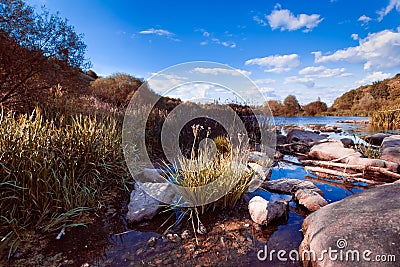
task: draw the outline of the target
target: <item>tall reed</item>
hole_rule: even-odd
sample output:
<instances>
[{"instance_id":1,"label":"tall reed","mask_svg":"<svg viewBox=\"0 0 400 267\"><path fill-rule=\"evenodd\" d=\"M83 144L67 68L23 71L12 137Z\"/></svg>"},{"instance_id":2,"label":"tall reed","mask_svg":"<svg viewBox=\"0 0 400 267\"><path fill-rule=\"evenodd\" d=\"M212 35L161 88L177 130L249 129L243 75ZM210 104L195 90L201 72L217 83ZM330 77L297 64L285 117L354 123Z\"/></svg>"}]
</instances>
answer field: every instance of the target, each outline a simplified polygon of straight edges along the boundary
<instances>
[{"instance_id":1,"label":"tall reed","mask_svg":"<svg viewBox=\"0 0 400 267\"><path fill-rule=\"evenodd\" d=\"M55 119L44 119L38 107L29 115L17 115L11 111L6 111L0 107L0 238L2 242L14 235L19 235L22 230L35 228L50 231L71 225L73 217L90 208L96 207L98 201L106 189L122 185L128 174L121 149L121 128L118 121L114 118L77 115L67 118L61 116Z\"/></svg>"}]
</instances>

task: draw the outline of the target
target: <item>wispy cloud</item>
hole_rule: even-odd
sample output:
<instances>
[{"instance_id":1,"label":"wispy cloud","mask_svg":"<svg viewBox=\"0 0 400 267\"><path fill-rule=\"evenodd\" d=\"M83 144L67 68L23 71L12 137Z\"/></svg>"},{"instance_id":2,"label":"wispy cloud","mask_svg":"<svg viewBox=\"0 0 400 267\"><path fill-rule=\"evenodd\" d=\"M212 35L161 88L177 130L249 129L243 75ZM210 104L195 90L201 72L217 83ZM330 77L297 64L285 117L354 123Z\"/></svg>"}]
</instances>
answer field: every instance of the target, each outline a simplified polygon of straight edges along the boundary
<instances>
[{"instance_id":1,"label":"wispy cloud","mask_svg":"<svg viewBox=\"0 0 400 267\"><path fill-rule=\"evenodd\" d=\"M268 24L266 21L258 16L253 16L253 20L259 24L263 26L267 26Z\"/></svg>"},{"instance_id":2,"label":"wispy cloud","mask_svg":"<svg viewBox=\"0 0 400 267\"><path fill-rule=\"evenodd\" d=\"M368 23L373 19L365 15L363 15L359 17L358 20L360 23L361 21L363 26L364 26L368 24Z\"/></svg>"},{"instance_id":3,"label":"wispy cloud","mask_svg":"<svg viewBox=\"0 0 400 267\"><path fill-rule=\"evenodd\" d=\"M163 36L174 41L180 41L179 39L175 38L176 35L168 30L162 29L148 28L150 29L143 30L139 32L139 34L146 35L152 35Z\"/></svg>"},{"instance_id":4,"label":"wispy cloud","mask_svg":"<svg viewBox=\"0 0 400 267\"><path fill-rule=\"evenodd\" d=\"M369 74L363 79L356 82L358 84L363 84L361 85L369 84L376 81L380 81L388 78L392 76L390 73L384 73L380 71L378 72L374 72L370 74Z\"/></svg>"},{"instance_id":5,"label":"wispy cloud","mask_svg":"<svg viewBox=\"0 0 400 267\"><path fill-rule=\"evenodd\" d=\"M310 67L306 67L299 71L299 74L304 76L308 78L312 77L315 78L323 78L342 77L347 77L353 75L350 73L345 73L346 69L344 68L335 68L331 69L324 66L312 66Z\"/></svg>"},{"instance_id":6,"label":"wispy cloud","mask_svg":"<svg viewBox=\"0 0 400 267\"><path fill-rule=\"evenodd\" d=\"M250 59L245 62L245 65L257 65L262 67L266 67L265 72L271 72L278 73L290 71L291 69L300 65L300 59L299 55L295 54L290 54L286 55L276 55L259 58Z\"/></svg>"},{"instance_id":7,"label":"wispy cloud","mask_svg":"<svg viewBox=\"0 0 400 267\"><path fill-rule=\"evenodd\" d=\"M251 72L239 69L235 69L219 68L209 68L199 67L192 70L195 72L205 74L211 74L213 75L224 74L236 76L240 76L242 74L249 76L251 75Z\"/></svg>"},{"instance_id":8,"label":"wispy cloud","mask_svg":"<svg viewBox=\"0 0 400 267\"><path fill-rule=\"evenodd\" d=\"M308 88L312 88L315 86L315 82L313 78L306 77L288 76L290 77L286 77L284 83L286 84L290 83L294 83L301 84L307 87Z\"/></svg>"},{"instance_id":9,"label":"wispy cloud","mask_svg":"<svg viewBox=\"0 0 400 267\"><path fill-rule=\"evenodd\" d=\"M393 9L395 9L400 12L400 0L390 0L389 4L385 7L378 11L377 12L378 16L379 14L378 21L382 21L384 17L390 13Z\"/></svg>"},{"instance_id":10,"label":"wispy cloud","mask_svg":"<svg viewBox=\"0 0 400 267\"><path fill-rule=\"evenodd\" d=\"M396 67L400 67L400 57L398 56L400 53L400 33L388 30L384 30L380 32L369 34L365 39L359 39L359 45L354 47L349 47L344 49L338 50L332 54L323 56L321 52L314 52L315 58L315 62L318 63L341 61L346 61L352 63L364 63L364 70L373 70L371 69L379 70L388 69Z\"/></svg>"},{"instance_id":11,"label":"wispy cloud","mask_svg":"<svg viewBox=\"0 0 400 267\"><path fill-rule=\"evenodd\" d=\"M278 4L272 12L268 15L266 17L270 26L272 30L280 29L282 31L286 30L291 31L298 30L304 28L303 32L308 32L319 25L323 20L319 14L313 14L309 15L305 14L294 15L290 10L286 9L281 9L281 6Z\"/></svg>"},{"instance_id":12,"label":"wispy cloud","mask_svg":"<svg viewBox=\"0 0 400 267\"><path fill-rule=\"evenodd\" d=\"M204 41L200 42L200 45L204 46L210 44L216 44L221 45L225 47L234 48L237 46L235 42L230 40L223 40L219 38L213 37L213 34L209 32L204 29L200 29L195 31L200 31L205 39ZM234 36L228 32L225 32L225 35L229 37L230 37Z\"/></svg>"}]
</instances>

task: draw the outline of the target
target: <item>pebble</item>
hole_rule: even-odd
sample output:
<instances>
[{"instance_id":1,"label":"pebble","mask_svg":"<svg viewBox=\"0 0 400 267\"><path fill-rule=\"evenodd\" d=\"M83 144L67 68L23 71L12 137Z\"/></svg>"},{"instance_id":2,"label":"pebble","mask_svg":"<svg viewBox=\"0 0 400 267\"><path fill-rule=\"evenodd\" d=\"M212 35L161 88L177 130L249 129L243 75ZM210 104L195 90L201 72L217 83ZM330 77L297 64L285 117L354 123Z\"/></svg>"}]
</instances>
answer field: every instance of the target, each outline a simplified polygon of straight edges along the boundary
<instances>
[{"instance_id":1,"label":"pebble","mask_svg":"<svg viewBox=\"0 0 400 267\"><path fill-rule=\"evenodd\" d=\"M154 247L156 244L158 239L156 237L152 237L147 241L147 245L150 247Z\"/></svg>"},{"instance_id":2,"label":"pebble","mask_svg":"<svg viewBox=\"0 0 400 267\"><path fill-rule=\"evenodd\" d=\"M191 236L190 231L188 230L186 230L182 232L181 237L181 238L185 240L190 238Z\"/></svg>"},{"instance_id":3,"label":"pebble","mask_svg":"<svg viewBox=\"0 0 400 267\"><path fill-rule=\"evenodd\" d=\"M200 224L197 230L197 233L203 235L207 233L207 230L205 226L201 223Z\"/></svg>"},{"instance_id":4,"label":"pebble","mask_svg":"<svg viewBox=\"0 0 400 267\"><path fill-rule=\"evenodd\" d=\"M168 240L172 241L172 242L176 243L180 241L180 237L176 234L167 234L166 236Z\"/></svg>"}]
</instances>

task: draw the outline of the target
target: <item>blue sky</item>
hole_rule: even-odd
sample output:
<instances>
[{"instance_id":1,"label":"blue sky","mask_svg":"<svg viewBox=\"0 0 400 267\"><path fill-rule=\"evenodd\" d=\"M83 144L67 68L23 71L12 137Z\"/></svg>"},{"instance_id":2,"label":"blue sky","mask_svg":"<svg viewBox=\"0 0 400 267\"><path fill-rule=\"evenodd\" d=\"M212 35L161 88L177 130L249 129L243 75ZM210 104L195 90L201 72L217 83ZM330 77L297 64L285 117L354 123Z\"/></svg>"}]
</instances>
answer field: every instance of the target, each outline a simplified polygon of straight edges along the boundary
<instances>
[{"instance_id":1,"label":"blue sky","mask_svg":"<svg viewBox=\"0 0 400 267\"><path fill-rule=\"evenodd\" d=\"M87 55L93 64L93 69L99 74L105 76L117 72L122 72L145 78L174 64L197 60L219 62L241 70L258 85L266 98L282 100L289 94L295 94L302 104L315 100L319 97L329 104L344 92L364 84L394 76L400 71L400 0L346 0L214 1L111 1L51 0L28 0L28 4L38 7L43 4L52 12L59 11L62 17L67 17L77 31L85 35L84 40L88 47ZM191 94L195 95L199 92L192 90Z\"/></svg>"}]
</instances>

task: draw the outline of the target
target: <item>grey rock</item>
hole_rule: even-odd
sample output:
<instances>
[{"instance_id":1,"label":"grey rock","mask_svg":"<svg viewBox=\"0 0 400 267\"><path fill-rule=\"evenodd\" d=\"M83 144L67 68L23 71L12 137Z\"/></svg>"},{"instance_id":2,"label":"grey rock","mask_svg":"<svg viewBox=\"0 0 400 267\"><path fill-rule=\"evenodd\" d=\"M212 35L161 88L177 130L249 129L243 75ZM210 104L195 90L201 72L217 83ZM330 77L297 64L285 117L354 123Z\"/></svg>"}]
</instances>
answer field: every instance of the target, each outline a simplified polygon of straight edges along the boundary
<instances>
[{"instance_id":1,"label":"grey rock","mask_svg":"<svg viewBox=\"0 0 400 267\"><path fill-rule=\"evenodd\" d=\"M287 135L287 139L288 143L292 143L297 142L305 143L307 144L315 142L320 141L326 138L326 136L322 135L320 135L311 131L298 129L293 129L289 131Z\"/></svg>"},{"instance_id":2,"label":"grey rock","mask_svg":"<svg viewBox=\"0 0 400 267\"><path fill-rule=\"evenodd\" d=\"M383 133L377 133L375 134L374 134L365 138L365 141L372 145L379 146L380 146L385 138L390 136L390 135Z\"/></svg>"},{"instance_id":3,"label":"grey rock","mask_svg":"<svg viewBox=\"0 0 400 267\"><path fill-rule=\"evenodd\" d=\"M306 181L302 180L285 178L281 178L281 179L270 181L263 182L261 186L269 191L271 191L286 194L294 194L296 190L303 189L310 189L323 196L323 192L313 183L310 181Z\"/></svg>"},{"instance_id":4,"label":"grey rock","mask_svg":"<svg viewBox=\"0 0 400 267\"><path fill-rule=\"evenodd\" d=\"M341 138L340 140L345 148L350 148L354 146L355 145L353 140L349 138Z\"/></svg>"},{"instance_id":5,"label":"grey rock","mask_svg":"<svg viewBox=\"0 0 400 267\"><path fill-rule=\"evenodd\" d=\"M286 136L281 134L277 134L276 139L276 144L279 145L287 144L287 138Z\"/></svg>"},{"instance_id":6,"label":"grey rock","mask_svg":"<svg viewBox=\"0 0 400 267\"><path fill-rule=\"evenodd\" d=\"M328 203L321 195L310 189L300 189L295 192L294 196L294 200L298 202L299 204L307 209L312 212L313 212L328 204Z\"/></svg>"},{"instance_id":7,"label":"grey rock","mask_svg":"<svg viewBox=\"0 0 400 267\"><path fill-rule=\"evenodd\" d=\"M254 222L260 225L264 225L266 226L277 220L282 218L287 220L288 212L288 201L279 201L272 203L259 196L254 196L250 201L248 205L249 212L251 217Z\"/></svg>"},{"instance_id":8,"label":"grey rock","mask_svg":"<svg viewBox=\"0 0 400 267\"><path fill-rule=\"evenodd\" d=\"M400 135L392 135L394 136L387 137L383 140L381 148L381 159L384 160L400 164Z\"/></svg>"},{"instance_id":9,"label":"grey rock","mask_svg":"<svg viewBox=\"0 0 400 267\"><path fill-rule=\"evenodd\" d=\"M351 250L357 250L360 254L360 261L330 261L328 256L320 261L306 260L302 262L302 266L362 266L398 266L398 262L385 262L384 264L380 262L366 261L362 259L362 253L367 250L373 252L370 256L373 260L375 255L400 255L400 203L399 198L400 184L387 184L389 185L380 186L342 200L328 205L309 215L304 221L302 227L304 238L299 248L299 256L305 251L314 251L317 255L321 255L322 251L330 248L334 250L340 250L338 246L338 240L345 240L347 244L346 248L341 249L344 253Z\"/></svg>"},{"instance_id":10,"label":"grey rock","mask_svg":"<svg viewBox=\"0 0 400 267\"><path fill-rule=\"evenodd\" d=\"M130 202L128 206L128 212L126 218L128 223L139 222L143 220L148 220L153 218L157 214L161 207L161 201L165 203L170 203L174 197L175 193L170 184L166 183L141 183L137 182L135 185L135 189L131 192L130 198ZM153 196L158 198L156 200Z\"/></svg>"},{"instance_id":11,"label":"grey rock","mask_svg":"<svg viewBox=\"0 0 400 267\"><path fill-rule=\"evenodd\" d=\"M330 139L329 142L318 144L312 147L309 153L309 156L316 159L329 161L331 160L335 160L341 158L347 158L351 156L361 157L362 155L354 150L349 148L345 148L342 142L336 139Z\"/></svg>"}]
</instances>

